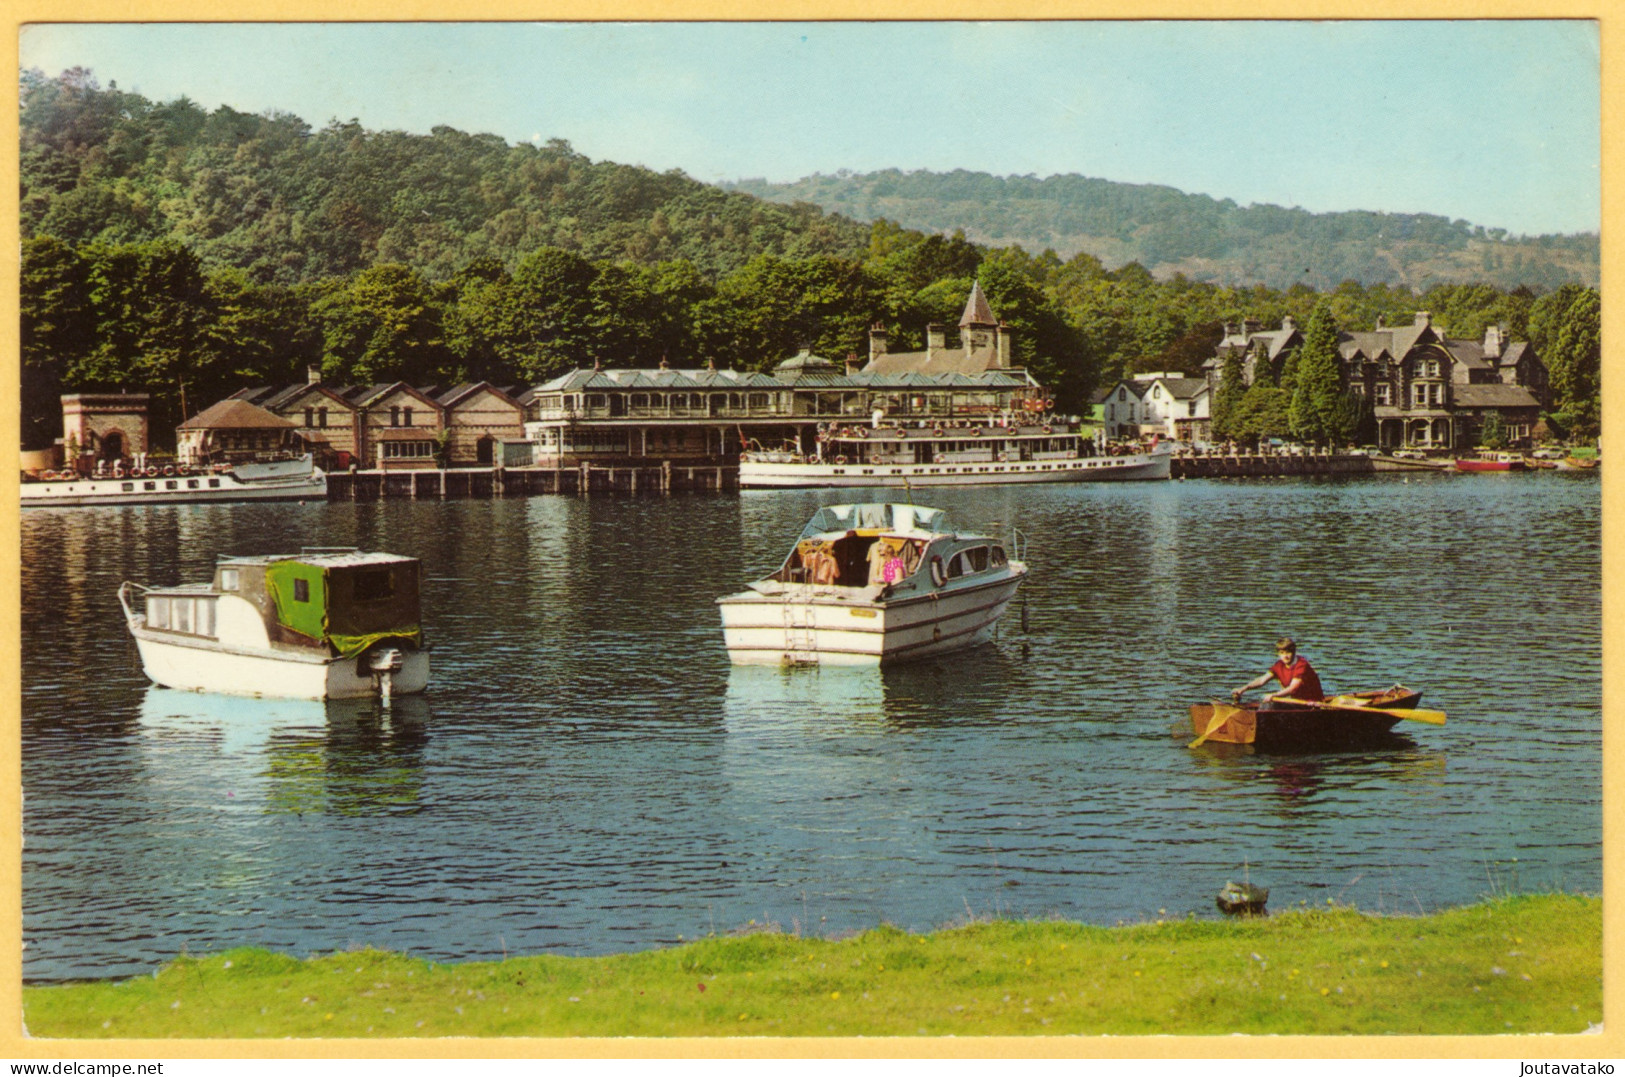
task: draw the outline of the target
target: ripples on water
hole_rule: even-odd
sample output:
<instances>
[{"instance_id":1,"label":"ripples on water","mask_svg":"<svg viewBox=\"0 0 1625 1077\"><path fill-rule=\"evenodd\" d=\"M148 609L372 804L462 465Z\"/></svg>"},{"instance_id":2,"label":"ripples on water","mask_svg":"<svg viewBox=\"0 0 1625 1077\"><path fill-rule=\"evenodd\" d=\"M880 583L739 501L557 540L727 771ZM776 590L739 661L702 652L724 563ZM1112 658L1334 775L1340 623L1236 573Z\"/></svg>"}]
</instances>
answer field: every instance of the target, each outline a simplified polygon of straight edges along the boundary
<instances>
[{"instance_id":1,"label":"ripples on water","mask_svg":"<svg viewBox=\"0 0 1625 1077\"><path fill-rule=\"evenodd\" d=\"M1245 869L1277 906L1335 898L1380 911L1431 909L1506 888L1600 888L1600 487L1594 476L1528 475L1176 483L937 491L926 498L967 528L1021 530L1029 542L1028 629L1014 607L994 645L882 673L732 669L712 600L771 570L826 493L34 511L23 514L24 973L32 980L138 973L178 953L257 944L300 955L364 944L445 960L534 952L598 953L664 944L757 919L824 935L890 922L920 931L972 915L1057 916L1097 923L1211 911L1214 892ZM291 551L302 544L352 544L420 556L426 565L425 623L435 648L431 693L393 706L239 700L148 688L113 597L122 578L158 584L205 577L218 553ZM1331 691L1408 683L1451 721L1361 753L1274 757L1222 746L1191 752L1169 731L1188 705L1251 679L1281 633L1295 635Z\"/></svg>"}]
</instances>

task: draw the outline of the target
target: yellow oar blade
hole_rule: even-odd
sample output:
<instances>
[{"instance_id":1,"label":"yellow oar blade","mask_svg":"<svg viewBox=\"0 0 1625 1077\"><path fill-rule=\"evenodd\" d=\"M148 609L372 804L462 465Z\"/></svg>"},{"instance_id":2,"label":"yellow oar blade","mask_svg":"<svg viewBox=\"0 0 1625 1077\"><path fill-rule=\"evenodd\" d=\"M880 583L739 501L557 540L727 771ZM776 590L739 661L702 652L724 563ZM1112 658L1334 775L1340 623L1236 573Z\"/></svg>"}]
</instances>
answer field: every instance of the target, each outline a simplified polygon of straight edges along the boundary
<instances>
[{"instance_id":1,"label":"yellow oar blade","mask_svg":"<svg viewBox=\"0 0 1625 1077\"><path fill-rule=\"evenodd\" d=\"M1370 708L1378 712L1398 717L1404 720L1409 720L1438 725L1446 725L1446 716L1445 712L1433 710L1411 709L1382 709Z\"/></svg>"},{"instance_id":2,"label":"yellow oar blade","mask_svg":"<svg viewBox=\"0 0 1625 1077\"><path fill-rule=\"evenodd\" d=\"M1225 705L1216 701L1212 704L1214 713L1204 731L1194 740L1188 744L1188 748L1196 748L1203 744L1206 740L1220 729L1238 708Z\"/></svg>"}]
</instances>

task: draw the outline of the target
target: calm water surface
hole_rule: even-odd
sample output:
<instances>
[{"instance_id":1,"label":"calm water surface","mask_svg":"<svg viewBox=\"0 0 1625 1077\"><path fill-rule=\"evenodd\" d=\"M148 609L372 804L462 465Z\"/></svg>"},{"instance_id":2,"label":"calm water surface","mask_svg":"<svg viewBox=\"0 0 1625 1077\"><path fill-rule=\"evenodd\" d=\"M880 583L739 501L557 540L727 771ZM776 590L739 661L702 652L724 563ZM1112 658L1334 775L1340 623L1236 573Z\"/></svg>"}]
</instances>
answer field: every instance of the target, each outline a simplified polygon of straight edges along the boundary
<instances>
[{"instance_id":1,"label":"calm water surface","mask_svg":"<svg viewBox=\"0 0 1625 1077\"><path fill-rule=\"evenodd\" d=\"M712 600L775 567L805 520L835 493L27 511L22 517L25 976L33 980L137 974L179 953L253 944L300 955L367 944L440 960L642 949L762 920L833 935L887 921L915 931L988 914L1111 922L1212 911L1213 894L1244 871L1272 890L1271 907L1335 899L1382 911L1433 909L1505 889L1600 890L1600 484L1594 475L1548 474L1235 481L936 491L924 499L969 528L1023 531L1029 545L1028 632L1014 606L997 643L946 659L867 674L731 668ZM162 584L206 577L218 553L290 552L302 544L354 544L423 558L426 627L436 650L430 694L393 707L238 700L149 688L113 597L121 579ZM1218 747L1191 752L1169 732L1187 705L1244 682L1269 664L1278 635L1293 634L1332 692L1406 682L1451 718L1373 752L1292 756Z\"/></svg>"}]
</instances>

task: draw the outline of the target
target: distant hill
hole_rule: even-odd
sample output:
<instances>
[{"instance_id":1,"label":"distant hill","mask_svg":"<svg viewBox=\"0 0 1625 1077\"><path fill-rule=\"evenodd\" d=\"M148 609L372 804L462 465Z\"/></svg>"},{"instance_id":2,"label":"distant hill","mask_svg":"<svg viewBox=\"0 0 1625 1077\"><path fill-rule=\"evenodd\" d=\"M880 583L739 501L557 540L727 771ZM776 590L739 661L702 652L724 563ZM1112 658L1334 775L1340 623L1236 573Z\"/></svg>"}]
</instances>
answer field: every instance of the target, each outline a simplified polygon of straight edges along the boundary
<instances>
[{"instance_id":1,"label":"distant hill","mask_svg":"<svg viewBox=\"0 0 1625 1077\"><path fill-rule=\"evenodd\" d=\"M956 170L949 173L886 171L867 173L816 174L786 185L746 179L725 186L775 202L808 204L863 222L885 217L906 228L939 233L961 230L969 241L996 246L1019 245L1034 255L1049 247L1064 259L1085 251L1112 268L1136 261L1164 280L1180 272L1192 280L1286 288L1299 283L1324 292L1347 280L1408 286L1419 291L1438 283L1487 283L1506 290L1523 285L1545 292L1570 282L1598 286L1600 273L1600 240L1597 234L1521 237L1433 215L1353 211L1320 214L1268 204L1246 206L1165 186L1128 184L1070 174L1041 179Z\"/></svg>"}]
</instances>

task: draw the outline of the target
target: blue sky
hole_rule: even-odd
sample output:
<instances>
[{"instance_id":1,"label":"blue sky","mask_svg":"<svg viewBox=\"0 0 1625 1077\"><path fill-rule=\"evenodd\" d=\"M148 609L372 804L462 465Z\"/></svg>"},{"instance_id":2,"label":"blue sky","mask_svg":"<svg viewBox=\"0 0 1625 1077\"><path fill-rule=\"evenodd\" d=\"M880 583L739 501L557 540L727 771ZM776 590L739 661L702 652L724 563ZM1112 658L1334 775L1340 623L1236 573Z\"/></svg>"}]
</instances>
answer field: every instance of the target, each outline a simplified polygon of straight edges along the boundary
<instances>
[{"instance_id":1,"label":"blue sky","mask_svg":"<svg viewBox=\"0 0 1625 1077\"><path fill-rule=\"evenodd\" d=\"M1422 22L1229 22L504 24L35 24L21 33L20 63L53 74L77 65L157 101L186 96L208 107L292 112L319 128L334 119L357 119L368 128L426 132L436 124L523 141L562 138L591 158L682 171L705 182L757 177L784 181L816 172L960 168L1002 175L1072 173L1320 211L1351 209L1433 213L1526 235L1600 228L1600 45L1595 23L1553 20Z\"/></svg>"}]
</instances>

